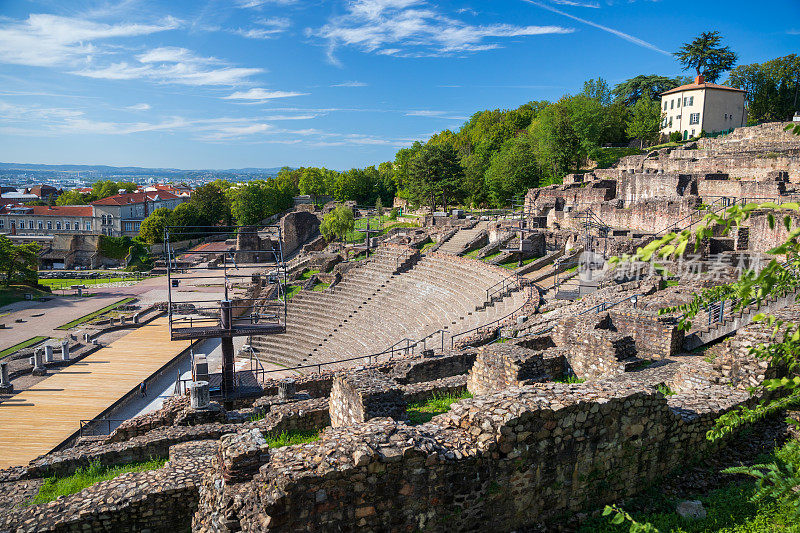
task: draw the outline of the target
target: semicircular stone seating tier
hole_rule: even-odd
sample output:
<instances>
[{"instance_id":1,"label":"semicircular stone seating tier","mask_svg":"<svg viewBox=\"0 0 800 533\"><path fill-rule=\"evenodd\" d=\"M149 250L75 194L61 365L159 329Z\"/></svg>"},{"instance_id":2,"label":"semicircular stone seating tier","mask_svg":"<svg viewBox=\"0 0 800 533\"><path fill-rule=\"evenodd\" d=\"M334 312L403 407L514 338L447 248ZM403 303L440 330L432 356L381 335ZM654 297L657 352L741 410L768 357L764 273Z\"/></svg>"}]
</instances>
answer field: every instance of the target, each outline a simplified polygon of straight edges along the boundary
<instances>
[{"instance_id":1,"label":"semicircular stone seating tier","mask_svg":"<svg viewBox=\"0 0 800 533\"><path fill-rule=\"evenodd\" d=\"M445 329L445 348L449 348L451 336L490 323L515 311L524 304L528 295L527 290L513 290L487 306L486 290L510 275L479 261L435 253L423 256L407 271L397 272L397 249L381 248L368 260L347 272L335 287L322 291L301 291L290 300L287 307L287 327L285 333L252 337L251 344L260 360L290 367L318 364L374 354L387 349L402 339L417 340ZM429 348L441 347L441 338L438 333L429 340Z\"/></svg>"}]
</instances>

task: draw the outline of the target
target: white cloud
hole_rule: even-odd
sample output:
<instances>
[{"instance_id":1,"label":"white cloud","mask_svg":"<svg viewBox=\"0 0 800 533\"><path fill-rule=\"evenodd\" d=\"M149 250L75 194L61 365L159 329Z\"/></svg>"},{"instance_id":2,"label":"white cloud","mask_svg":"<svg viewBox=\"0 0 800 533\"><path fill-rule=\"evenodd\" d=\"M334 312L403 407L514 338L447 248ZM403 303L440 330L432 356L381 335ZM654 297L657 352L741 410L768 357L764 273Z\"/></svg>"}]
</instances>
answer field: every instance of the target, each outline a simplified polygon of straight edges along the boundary
<instances>
[{"instance_id":1,"label":"white cloud","mask_svg":"<svg viewBox=\"0 0 800 533\"><path fill-rule=\"evenodd\" d=\"M92 42L114 38L140 36L175 29L181 25L177 19L169 17L155 24L122 23L118 24L105 24L74 18L45 14L32 14L25 20L0 20L0 62L7 63L42 67L76 64L80 62L91 62L96 56L106 53L106 49L100 48Z\"/></svg>"},{"instance_id":2,"label":"white cloud","mask_svg":"<svg viewBox=\"0 0 800 533\"><path fill-rule=\"evenodd\" d=\"M623 32L582 18L569 14L547 5L534 0L523 0L523 1L569 18L612 34L639 46L650 49L657 52L671 57L672 54L660 48L653 44Z\"/></svg>"},{"instance_id":3,"label":"white cloud","mask_svg":"<svg viewBox=\"0 0 800 533\"><path fill-rule=\"evenodd\" d=\"M254 8L258 9L265 5L269 4L282 5L291 5L296 4L299 0L237 0L236 3L239 7L244 8Z\"/></svg>"},{"instance_id":4,"label":"white cloud","mask_svg":"<svg viewBox=\"0 0 800 533\"><path fill-rule=\"evenodd\" d=\"M325 39L328 44L328 57L333 64L338 63L334 53L337 46L354 46L366 52L394 56L440 56L489 50L501 47L497 39L548 34L561 34L570 33L575 30L558 26L522 26L503 24L472 25L445 15L432 8L428 8L422 0L356 0L348 4L348 13L330 19L327 24L317 29L307 29L305 34Z\"/></svg>"},{"instance_id":5,"label":"white cloud","mask_svg":"<svg viewBox=\"0 0 800 533\"><path fill-rule=\"evenodd\" d=\"M332 84L331 87L346 87L351 88L360 87L364 87L368 86L368 84L363 82L357 81L345 81L347 82L335 83L337 84Z\"/></svg>"},{"instance_id":6,"label":"white cloud","mask_svg":"<svg viewBox=\"0 0 800 533\"><path fill-rule=\"evenodd\" d=\"M268 39L273 38L282 33L286 32L291 26L291 22L288 18L275 17L271 18L265 18L257 19L253 21L261 27L247 29L239 28L232 32L247 38L258 39Z\"/></svg>"},{"instance_id":7,"label":"white cloud","mask_svg":"<svg viewBox=\"0 0 800 533\"><path fill-rule=\"evenodd\" d=\"M450 112L438 110L412 110L406 112L405 116L419 117L436 118L450 120L467 120L468 117L462 116L452 115Z\"/></svg>"},{"instance_id":8,"label":"white cloud","mask_svg":"<svg viewBox=\"0 0 800 533\"><path fill-rule=\"evenodd\" d=\"M581 2L570 0L550 0L551 2L559 5L563 5L575 7L595 8L599 9L600 7L599 3L593 2Z\"/></svg>"},{"instance_id":9,"label":"white cloud","mask_svg":"<svg viewBox=\"0 0 800 533\"><path fill-rule=\"evenodd\" d=\"M117 80L136 79L142 78L164 83L174 83L195 86L211 85L232 86L246 82L250 76L264 72L263 68L253 68L233 67L216 58L198 56L188 49L176 47L159 47L136 56L137 65L122 61L98 68L86 68L72 72L78 75L92 78Z\"/></svg>"},{"instance_id":10,"label":"white cloud","mask_svg":"<svg viewBox=\"0 0 800 533\"><path fill-rule=\"evenodd\" d=\"M126 107L126 109L133 111L146 111L151 109L150 105L146 103L139 103Z\"/></svg>"},{"instance_id":11,"label":"white cloud","mask_svg":"<svg viewBox=\"0 0 800 533\"><path fill-rule=\"evenodd\" d=\"M237 91L230 95L222 98L229 100L246 100L263 102L271 99L293 97L305 95L309 93L304 93L285 91L271 91L261 88L253 88L247 91Z\"/></svg>"}]
</instances>

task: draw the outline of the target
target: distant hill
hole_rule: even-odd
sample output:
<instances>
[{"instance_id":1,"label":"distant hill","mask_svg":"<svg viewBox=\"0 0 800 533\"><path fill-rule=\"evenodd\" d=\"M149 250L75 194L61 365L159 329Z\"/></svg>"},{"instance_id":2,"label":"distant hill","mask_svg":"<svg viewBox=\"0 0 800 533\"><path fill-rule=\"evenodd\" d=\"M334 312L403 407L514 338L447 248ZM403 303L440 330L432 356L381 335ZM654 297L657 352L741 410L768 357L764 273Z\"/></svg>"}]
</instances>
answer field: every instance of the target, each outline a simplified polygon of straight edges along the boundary
<instances>
[{"instance_id":1,"label":"distant hill","mask_svg":"<svg viewBox=\"0 0 800 533\"><path fill-rule=\"evenodd\" d=\"M90 173L101 176L114 176L127 175L138 176L163 175L168 174L177 176L208 175L263 175L276 176L282 167L229 169L185 169L163 168L127 167L118 167L103 165L55 165L24 163L8 163L0 162L0 172L5 171L14 173L19 172L35 172L39 173L52 172L73 172Z\"/></svg>"}]
</instances>

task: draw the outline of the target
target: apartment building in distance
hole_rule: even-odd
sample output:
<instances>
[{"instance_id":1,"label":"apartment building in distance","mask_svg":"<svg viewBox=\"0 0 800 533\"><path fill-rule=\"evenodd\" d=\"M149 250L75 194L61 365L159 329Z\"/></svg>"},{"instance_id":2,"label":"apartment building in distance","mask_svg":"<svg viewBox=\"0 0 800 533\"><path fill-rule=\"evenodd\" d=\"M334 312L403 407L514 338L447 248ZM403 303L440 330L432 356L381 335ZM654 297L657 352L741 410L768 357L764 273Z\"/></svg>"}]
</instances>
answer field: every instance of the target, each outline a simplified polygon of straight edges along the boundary
<instances>
[{"instance_id":1,"label":"apartment building in distance","mask_svg":"<svg viewBox=\"0 0 800 533\"><path fill-rule=\"evenodd\" d=\"M680 132L683 140L699 135L701 131L712 133L729 130L746 125L747 115L745 104L746 91L737 88L705 82L704 76L697 76L692 83L677 87L661 94L661 106L662 114L661 133L667 135L675 131Z\"/></svg>"},{"instance_id":2,"label":"apartment building in distance","mask_svg":"<svg viewBox=\"0 0 800 533\"><path fill-rule=\"evenodd\" d=\"M148 192L138 192L114 195L91 203L99 233L110 236L133 236L138 235L142 221L155 210L161 208L173 209L182 202L187 201L188 197L179 196L171 192L161 190Z\"/></svg>"},{"instance_id":3,"label":"apartment building in distance","mask_svg":"<svg viewBox=\"0 0 800 533\"><path fill-rule=\"evenodd\" d=\"M50 236L62 233L85 234L100 234L110 236L134 236L138 234L142 222L153 210L164 207L172 209L189 198L164 191L120 194L105 198L87 205L61 206L32 206L12 204L0 206L0 234L35 237Z\"/></svg>"}]
</instances>

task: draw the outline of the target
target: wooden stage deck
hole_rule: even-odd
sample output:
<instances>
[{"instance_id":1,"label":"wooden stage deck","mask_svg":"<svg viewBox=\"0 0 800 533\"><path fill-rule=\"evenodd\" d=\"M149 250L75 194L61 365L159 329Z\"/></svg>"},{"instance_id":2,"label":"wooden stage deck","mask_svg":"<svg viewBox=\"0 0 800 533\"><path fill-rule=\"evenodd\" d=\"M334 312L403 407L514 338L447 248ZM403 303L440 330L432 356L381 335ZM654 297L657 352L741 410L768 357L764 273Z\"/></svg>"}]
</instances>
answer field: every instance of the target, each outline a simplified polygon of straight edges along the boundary
<instances>
[{"instance_id":1,"label":"wooden stage deck","mask_svg":"<svg viewBox=\"0 0 800 533\"><path fill-rule=\"evenodd\" d=\"M50 376L31 388L0 404L0 468L24 464L56 447L78 430L81 420L93 419L132 390L138 388L140 383L189 347L189 341L169 341L168 321L165 316L135 330L116 341L81 360Z\"/></svg>"}]
</instances>

